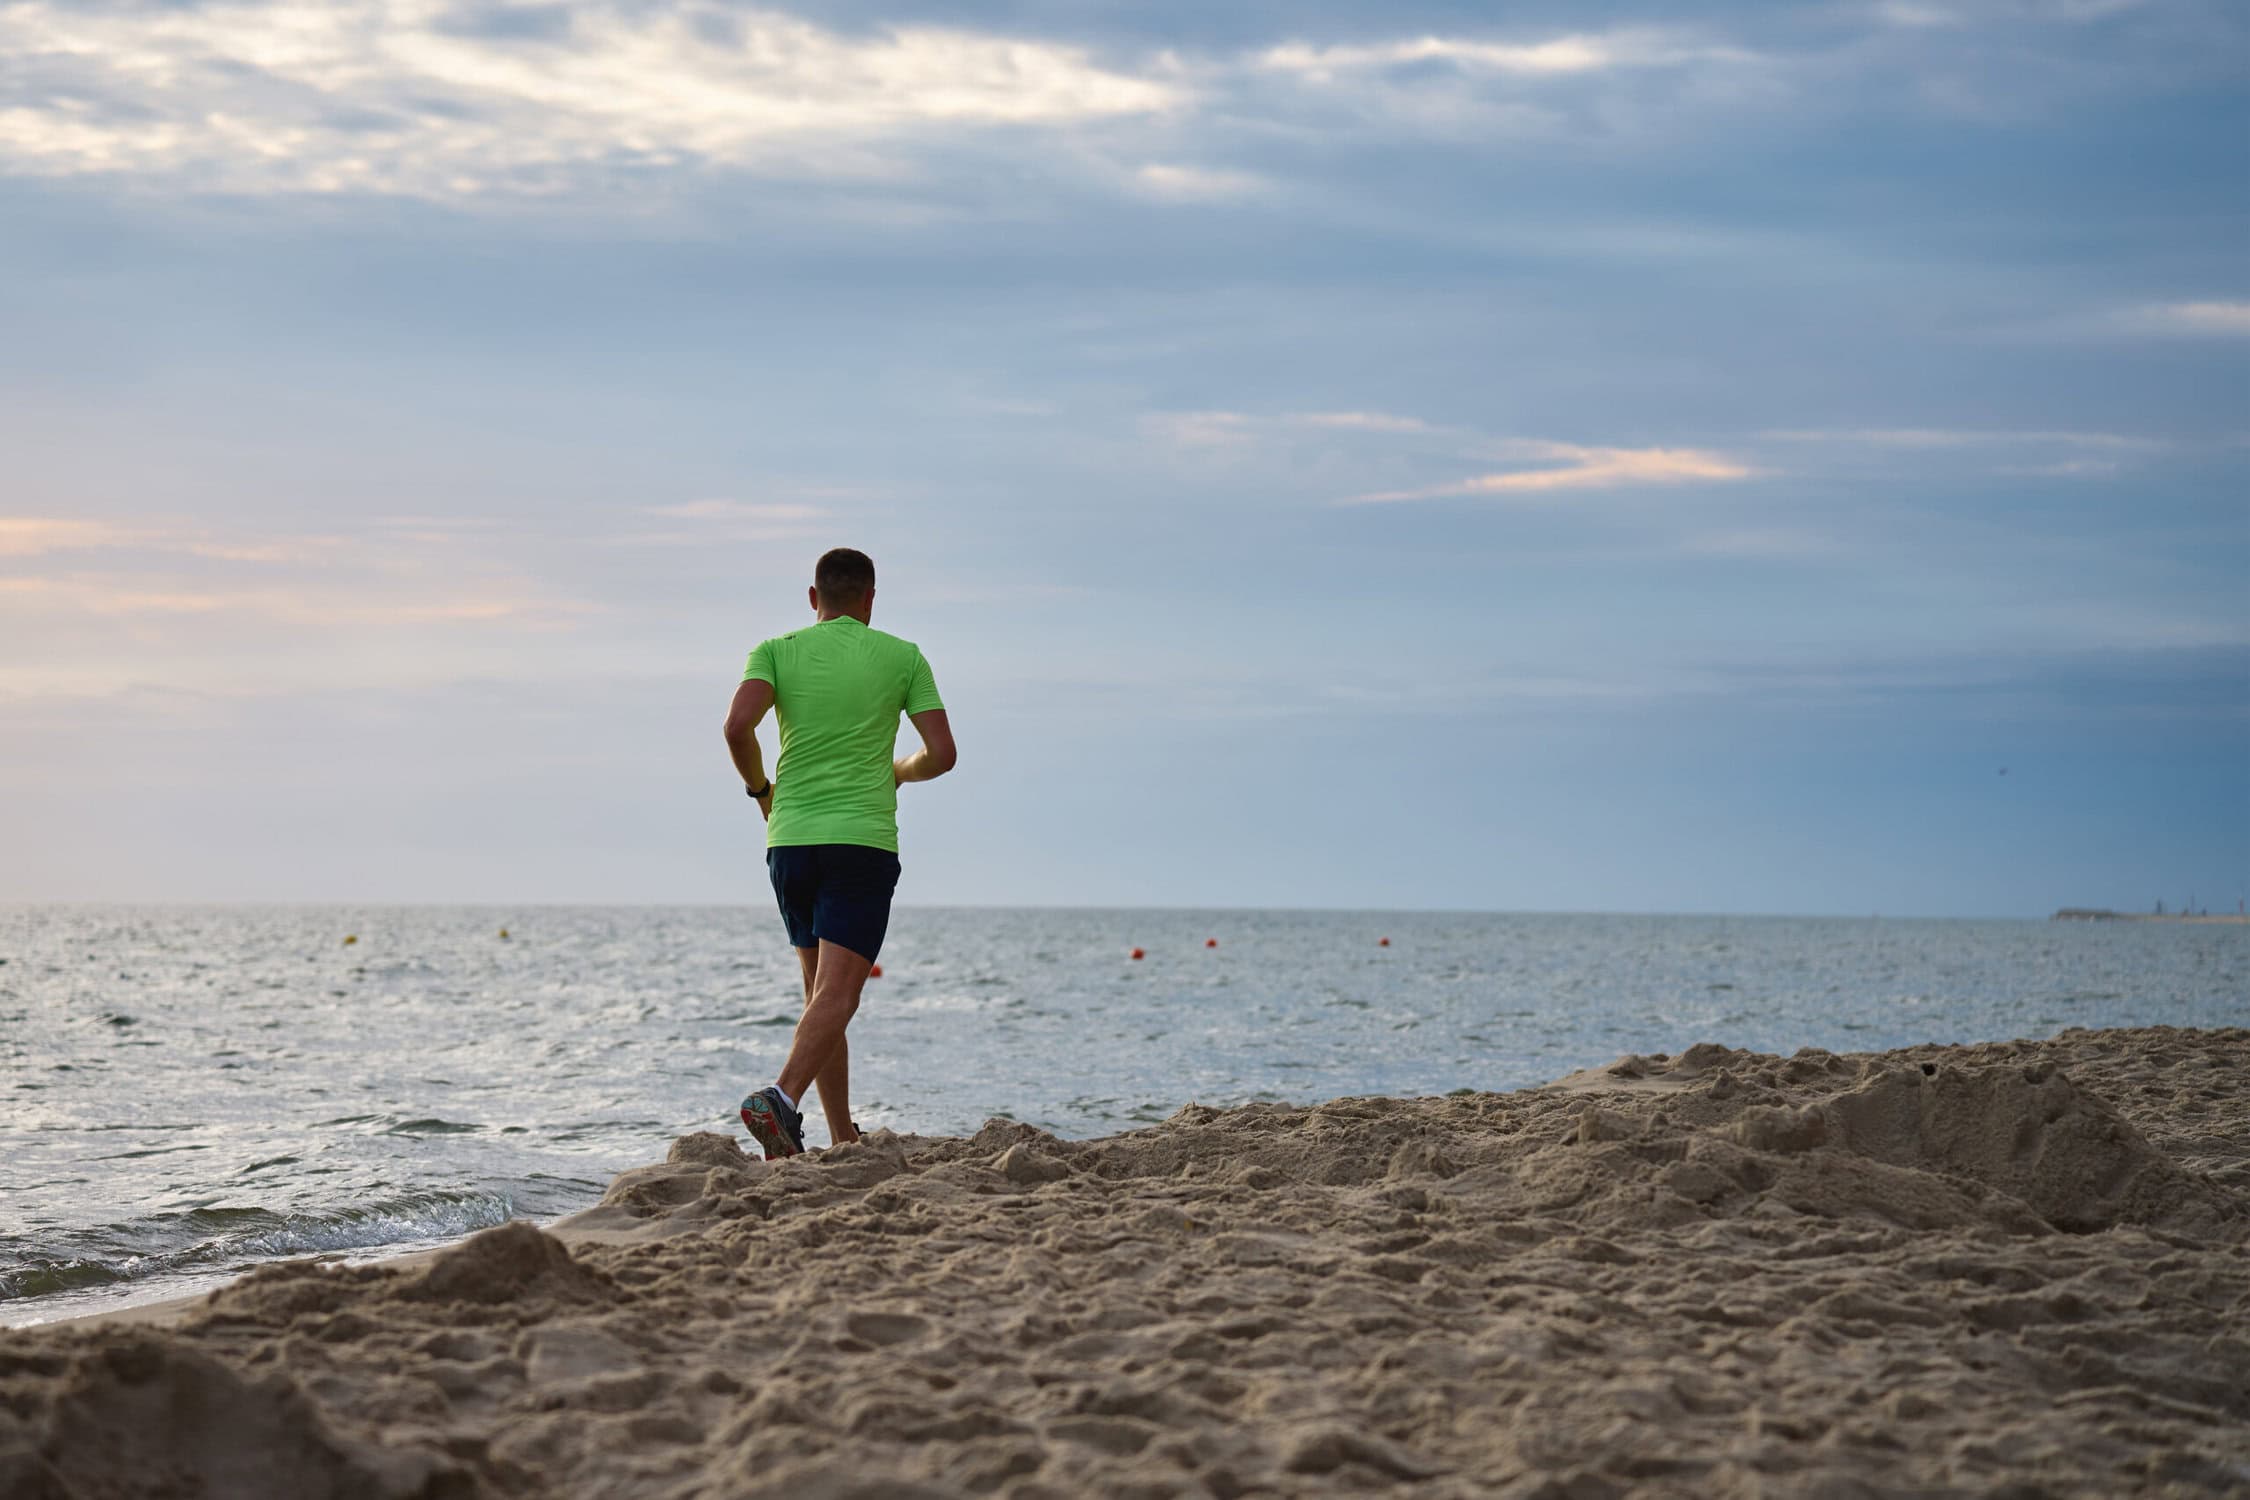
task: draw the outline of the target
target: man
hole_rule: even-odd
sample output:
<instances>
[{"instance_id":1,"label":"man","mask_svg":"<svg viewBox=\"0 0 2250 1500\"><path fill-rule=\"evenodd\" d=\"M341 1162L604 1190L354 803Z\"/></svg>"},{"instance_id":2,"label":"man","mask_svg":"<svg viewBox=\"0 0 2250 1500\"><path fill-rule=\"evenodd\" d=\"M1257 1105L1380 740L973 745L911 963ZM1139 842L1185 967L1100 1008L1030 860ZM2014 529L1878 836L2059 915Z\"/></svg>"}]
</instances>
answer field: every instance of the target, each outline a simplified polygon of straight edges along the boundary
<instances>
[{"instance_id":1,"label":"man","mask_svg":"<svg viewBox=\"0 0 2250 1500\"><path fill-rule=\"evenodd\" d=\"M767 822L768 869L785 925L801 966L807 1001L778 1081L745 1097L740 1116L769 1161L804 1151L800 1099L816 1086L833 1143L859 1138L849 1110L847 1028L880 950L899 873L896 815L897 786L936 778L955 767L956 748L930 667L915 644L870 628L876 576L869 557L841 547L821 556L807 597L817 617L813 625L763 642L752 651L723 728L736 769ZM755 730L770 707L780 723L778 764L769 779ZM924 748L893 760L900 713L904 712L920 735Z\"/></svg>"}]
</instances>

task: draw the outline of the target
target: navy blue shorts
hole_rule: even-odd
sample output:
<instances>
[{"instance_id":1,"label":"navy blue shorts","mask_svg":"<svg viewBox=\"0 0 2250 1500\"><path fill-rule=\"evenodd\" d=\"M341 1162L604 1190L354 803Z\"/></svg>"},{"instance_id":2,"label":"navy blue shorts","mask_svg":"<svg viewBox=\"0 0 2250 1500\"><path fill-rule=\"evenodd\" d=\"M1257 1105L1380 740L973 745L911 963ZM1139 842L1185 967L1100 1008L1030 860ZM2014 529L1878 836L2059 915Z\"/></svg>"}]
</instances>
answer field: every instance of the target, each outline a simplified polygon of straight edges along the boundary
<instances>
[{"instance_id":1,"label":"navy blue shorts","mask_svg":"<svg viewBox=\"0 0 2250 1500\"><path fill-rule=\"evenodd\" d=\"M770 877L792 946L814 948L821 941L831 942L872 962L879 956L901 867L897 854L885 850L851 843L770 847L767 856Z\"/></svg>"}]
</instances>

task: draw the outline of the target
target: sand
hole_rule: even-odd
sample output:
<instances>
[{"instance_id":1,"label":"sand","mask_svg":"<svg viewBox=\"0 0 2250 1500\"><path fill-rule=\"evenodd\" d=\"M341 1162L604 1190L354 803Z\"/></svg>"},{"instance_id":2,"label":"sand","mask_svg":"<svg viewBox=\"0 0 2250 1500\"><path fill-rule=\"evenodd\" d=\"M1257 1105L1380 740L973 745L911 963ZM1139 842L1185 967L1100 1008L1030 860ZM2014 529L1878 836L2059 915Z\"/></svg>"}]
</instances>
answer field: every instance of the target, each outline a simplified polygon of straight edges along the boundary
<instances>
[{"instance_id":1,"label":"sand","mask_svg":"<svg viewBox=\"0 0 2250 1500\"><path fill-rule=\"evenodd\" d=\"M1512 1093L1182 1111L1161 1126L1085 1143L994 1120L968 1140L886 1135L769 1168L720 1135L690 1135L552 1232L515 1222L409 1264L271 1266L164 1318L108 1319L0 1334L0 1492L10 1496L1078 1497L1083 1496L2073 1496L2250 1494L2250 1030L2069 1032L2051 1041L1780 1058L1699 1046Z\"/></svg>"}]
</instances>

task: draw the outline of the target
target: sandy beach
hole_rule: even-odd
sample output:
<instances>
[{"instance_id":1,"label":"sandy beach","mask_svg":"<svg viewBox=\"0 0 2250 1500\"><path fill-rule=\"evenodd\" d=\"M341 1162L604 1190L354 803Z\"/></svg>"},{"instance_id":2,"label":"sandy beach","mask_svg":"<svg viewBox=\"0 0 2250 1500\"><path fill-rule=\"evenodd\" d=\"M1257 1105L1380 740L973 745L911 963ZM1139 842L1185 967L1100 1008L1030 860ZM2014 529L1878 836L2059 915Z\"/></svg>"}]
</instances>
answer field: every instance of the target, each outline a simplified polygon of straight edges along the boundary
<instances>
[{"instance_id":1,"label":"sandy beach","mask_svg":"<svg viewBox=\"0 0 2250 1500\"><path fill-rule=\"evenodd\" d=\"M1412 1494L1431 1497L2244 1495L2250 1485L2250 1031L2146 1028L2022 1042L1776 1058L1699 1045L1512 1093L1182 1111L1158 1127L1076 1143L997 1119L966 1140L890 1135L769 1167L720 1134L682 1137L664 1162L620 1175L600 1207L545 1230L514 1222L433 1255L368 1267L290 1262L169 1310L0 1333L0 1491L12 1496L1014 1497Z\"/></svg>"}]
</instances>

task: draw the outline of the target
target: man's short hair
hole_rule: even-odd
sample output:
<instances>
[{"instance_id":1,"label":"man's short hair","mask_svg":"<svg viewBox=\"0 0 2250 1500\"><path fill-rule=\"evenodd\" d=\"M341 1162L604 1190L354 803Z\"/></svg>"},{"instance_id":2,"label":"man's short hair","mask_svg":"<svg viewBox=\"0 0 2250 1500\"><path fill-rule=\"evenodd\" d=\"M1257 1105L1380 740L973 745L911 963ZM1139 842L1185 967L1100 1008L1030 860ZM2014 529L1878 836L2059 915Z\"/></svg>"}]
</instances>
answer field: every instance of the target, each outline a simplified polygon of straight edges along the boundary
<instances>
[{"instance_id":1,"label":"man's short hair","mask_svg":"<svg viewBox=\"0 0 2250 1500\"><path fill-rule=\"evenodd\" d=\"M814 585L822 605L829 608L840 608L855 605L865 600L875 587L875 571L873 562L866 554L851 548L835 548L821 556L815 568Z\"/></svg>"}]
</instances>

